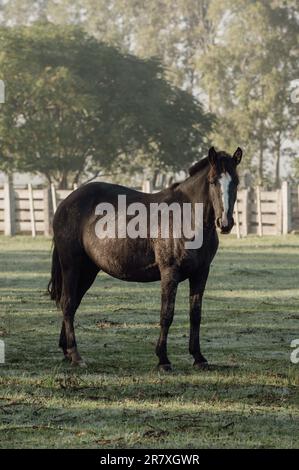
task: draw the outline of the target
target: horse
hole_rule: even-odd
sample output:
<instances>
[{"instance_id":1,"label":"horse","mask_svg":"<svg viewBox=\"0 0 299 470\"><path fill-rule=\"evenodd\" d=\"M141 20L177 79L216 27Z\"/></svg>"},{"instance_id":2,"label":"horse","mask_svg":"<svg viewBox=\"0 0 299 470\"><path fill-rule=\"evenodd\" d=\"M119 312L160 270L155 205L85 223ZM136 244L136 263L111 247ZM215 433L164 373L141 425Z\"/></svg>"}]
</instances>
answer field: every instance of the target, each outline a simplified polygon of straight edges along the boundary
<instances>
[{"instance_id":1,"label":"horse","mask_svg":"<svg viewBox=\"0 0 299 470\"><path fill-rule=\"evenodd\" d=\"M59 345L67 359L75 366L86 366L77 349L74 326L74 315L84 296L101 270L116 278L123 280L144 282L161 281L161 293L160 332L156 347L156 354L159 360L158 367L161 371L171 371L171 364L167 352L167 340L169 329L173 320L176 294L179 283L188 279L190 296L190 323L189 352L194 357L194 368L202 369L208 367L208 362L201 352L200 343L200 332L202 301L211 263L217 251L219 243L218 233L229 234L234 224L233 213L237 193L238 179L237 168L242 158L242 150L239 146L232 156L224 151L217 151L211 146L207 155L192 166L186 179L156 193L148 194L123 186L102 182L92 182L81 186L60 203L53 220L53 245L51 277L48 287L49 295L62 310L63 316ZM202 223L203 235L201 247L194 249L187 248L184 237L178 238L158 236L154 238L150 236L131 238L125 234L121 237L99 237L96 232L97 223L101 219L96 209L100 203L110 203L117 210L117 200L120 195L125 196L129 203L141 203L147 207L152 203L182 204L189 202L193 208L196 203L203 203L203 212Z\"/></svg>"}]
</instances>

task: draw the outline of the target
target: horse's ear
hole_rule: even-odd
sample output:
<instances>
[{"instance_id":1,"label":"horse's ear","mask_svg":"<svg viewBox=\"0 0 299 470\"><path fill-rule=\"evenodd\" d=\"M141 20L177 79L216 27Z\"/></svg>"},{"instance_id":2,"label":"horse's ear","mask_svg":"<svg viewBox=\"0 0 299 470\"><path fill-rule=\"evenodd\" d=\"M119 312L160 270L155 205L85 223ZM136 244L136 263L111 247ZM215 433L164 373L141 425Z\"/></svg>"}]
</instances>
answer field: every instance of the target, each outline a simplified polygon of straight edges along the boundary
<instances>
[{"instance_id":1,"label":"horse's ear","mask_svg":"<svg viewBox=\"0 0 299 470\"><path fill-rule=\"evenodd\" d=\"M237 166L241 162L242 156L243 153L241 148L239 147L238 147L234 154L232 158L233 158Z\"/></svg>"},{"instance_id":2,"label":"horse's ear","mask_svg":"<svg viewBox=\"0 0 299 470\"><path fill-rule=\"evenodd\" d=\"M211 147L209 150L208 154L208 158L211 165L212 166L216 166L217 162L217 153L214 147Z\"/></svg>"}]
</instances>

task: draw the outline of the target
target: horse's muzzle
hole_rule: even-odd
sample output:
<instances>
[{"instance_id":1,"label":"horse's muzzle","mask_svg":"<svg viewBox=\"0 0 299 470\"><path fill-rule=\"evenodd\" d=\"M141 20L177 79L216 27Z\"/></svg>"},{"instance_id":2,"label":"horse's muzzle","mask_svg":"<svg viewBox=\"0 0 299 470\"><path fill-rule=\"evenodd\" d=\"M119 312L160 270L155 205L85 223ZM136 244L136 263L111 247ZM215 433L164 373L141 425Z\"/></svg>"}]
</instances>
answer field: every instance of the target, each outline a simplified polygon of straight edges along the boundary
<instances>
[{"instance_id":1,"label":"horse's muzzle","mask_svg":"<svg viewBox=\"0 0 299 470\"><path fill-rule=\"evenodd\" d=\"M222 218L220 217L221 218L217 218L216 223L217 227L220 229L220 233L223 234L229 234L231 231L234 225L234 221L233 217L232 217L227 220L227 224L224 224Z\"/></svg>"}]
</instances>

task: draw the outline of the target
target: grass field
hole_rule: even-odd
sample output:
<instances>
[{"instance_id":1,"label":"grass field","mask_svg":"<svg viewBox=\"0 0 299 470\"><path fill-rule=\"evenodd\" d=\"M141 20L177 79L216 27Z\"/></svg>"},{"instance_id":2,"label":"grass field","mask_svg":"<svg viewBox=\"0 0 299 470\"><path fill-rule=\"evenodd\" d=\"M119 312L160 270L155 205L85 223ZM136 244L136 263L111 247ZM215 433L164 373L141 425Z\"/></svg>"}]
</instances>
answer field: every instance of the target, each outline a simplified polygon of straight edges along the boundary
<instances>
[{"instance_id":1,"label":"grass field","mask_svg":"<svg viewBox=\"0 0 299 470\"><path fill-rule=\"evenodd\" d=\"M95 448L176 448L256 448L299 447L299 366L290 362L291 340L299 337L299 236L260 238L251 237L239 241L232 237L222 237L220 249L212 266L203 308L202 349L212 366L208 371L193 370L191 358L188 353L188 284L184 283L179 287L175 319L169 335L169 355L175 371L168 375L157 373L154 349L158 334L159 308L159 283L147 284L124 283L101 274L85 298L76 316L76 331L80 352L88 364L88 369L73 369L64 363L57 345L61 319L56 309L44 294L49 275L51 241L43 238L32 239L24 237L8 238L0 237L0 339L6 342L6 364L0 366L0 448L31 447L66 448L80 447Z\"/></svg>"}]
</instances>

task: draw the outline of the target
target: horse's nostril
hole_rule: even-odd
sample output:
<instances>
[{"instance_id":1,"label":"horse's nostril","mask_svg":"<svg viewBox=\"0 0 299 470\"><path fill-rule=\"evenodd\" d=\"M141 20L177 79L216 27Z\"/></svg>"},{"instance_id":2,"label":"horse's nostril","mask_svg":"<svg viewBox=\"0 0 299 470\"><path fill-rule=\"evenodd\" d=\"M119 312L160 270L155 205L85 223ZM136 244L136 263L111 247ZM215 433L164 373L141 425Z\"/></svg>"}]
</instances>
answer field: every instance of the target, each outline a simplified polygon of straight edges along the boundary
<instances>
[{"instance_id":1,"label":"horse's nostril","mask_svg":"<svg viewBox=\"0 0 299 470\"><path fill-rule=\"evenodd\" d=\"M226 213L223 213L222 220L222 225L223 227L227 227L229 225L228 221L228 217L227 217Z\"/></svg>"}]
</instances>

